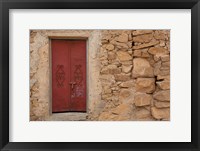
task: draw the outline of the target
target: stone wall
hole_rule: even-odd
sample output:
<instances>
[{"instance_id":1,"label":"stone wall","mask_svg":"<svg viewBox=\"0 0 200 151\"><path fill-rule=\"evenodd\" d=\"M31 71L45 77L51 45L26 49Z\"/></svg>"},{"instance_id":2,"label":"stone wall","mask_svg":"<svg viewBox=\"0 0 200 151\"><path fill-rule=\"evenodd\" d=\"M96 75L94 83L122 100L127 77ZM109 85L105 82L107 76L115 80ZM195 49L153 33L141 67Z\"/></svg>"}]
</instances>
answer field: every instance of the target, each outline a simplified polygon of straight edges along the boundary
<instances>
[{"instance_id":1,"label":"stone wall","mask_svg":"<svg viewBox=\"0 0 200 151\"><path fill-rule=\"evenodd\" d=\"M170 48L169 44L170 34L170 30L61 30L32 30L30 34L30 120L55 120L52 116L51 112L50 81L50 61L49 57L50 47L50 42L49 38L53 37L66 38L79 38L83 37L88 39L87 58L88 65L87 78L88 83L87 96L87 113L84 120L157 120L170 120ZM60 115L61 116L65 116L65 120L69 119L67 114Z\"/></svg>"},{"instance_id":2,"label":"stone wall","mask_svg":"<svg viewBox=\"0 0 200 151\"><path fill-rule=\"evenodd\" d=\"M109 30L107 31L102 31L102 43L99 57L101 64L100 76L102 87L102 100L106 104L103 112L99 115L98 120L169 120L170 110L170 78L170 65L169 30L141 30L119 31Z\"/></svg>"}]
</instances>

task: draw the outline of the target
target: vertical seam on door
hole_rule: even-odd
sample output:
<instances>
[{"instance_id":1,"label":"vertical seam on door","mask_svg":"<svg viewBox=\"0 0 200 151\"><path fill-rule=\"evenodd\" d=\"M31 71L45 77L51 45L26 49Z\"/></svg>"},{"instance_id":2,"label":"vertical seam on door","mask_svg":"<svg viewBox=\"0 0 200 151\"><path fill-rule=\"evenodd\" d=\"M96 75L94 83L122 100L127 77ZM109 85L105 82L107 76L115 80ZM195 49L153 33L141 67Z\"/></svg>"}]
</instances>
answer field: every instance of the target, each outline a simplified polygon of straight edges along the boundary
<instances>
[{"instance_id":1,"label":"vertical seam on door","mask_svg":"<svg viewBox=\"0 0 200 151\"><path fill-rule=\"evenodd\" d=\"M71 65L71 42L70 44L69 40L67 40L69 51L69 69L70 67L69 72L69 82L71 82L71 71L72 73L71 68L72 70ZM71 109L71 105L72 103L70 102L72 101L71 98L72 89L71 91L71 86L70 84L70 89L69 94L70 92L69 97L69 111L73 110Z\"/></svg>"}]
</instances>

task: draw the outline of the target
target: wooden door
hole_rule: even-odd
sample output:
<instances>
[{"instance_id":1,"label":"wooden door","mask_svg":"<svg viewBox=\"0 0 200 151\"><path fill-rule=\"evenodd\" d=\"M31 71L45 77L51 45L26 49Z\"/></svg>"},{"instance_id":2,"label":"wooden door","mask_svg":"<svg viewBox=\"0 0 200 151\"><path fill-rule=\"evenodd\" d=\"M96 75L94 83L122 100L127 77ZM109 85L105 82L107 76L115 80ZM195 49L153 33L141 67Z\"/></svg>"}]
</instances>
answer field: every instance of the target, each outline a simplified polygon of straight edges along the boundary
<instances>
[{"instance_id":1,"label":"wooden door","mask_svg":"<svg viewBox=\"0 0 200 151\"><path fill-rule=\"evenodd\" d=\"M59 112L76 111L85 112L86 110L86 41L84 40L52 40L51 42L52 56L52 112Z\"/></svg>"}]
</instances>

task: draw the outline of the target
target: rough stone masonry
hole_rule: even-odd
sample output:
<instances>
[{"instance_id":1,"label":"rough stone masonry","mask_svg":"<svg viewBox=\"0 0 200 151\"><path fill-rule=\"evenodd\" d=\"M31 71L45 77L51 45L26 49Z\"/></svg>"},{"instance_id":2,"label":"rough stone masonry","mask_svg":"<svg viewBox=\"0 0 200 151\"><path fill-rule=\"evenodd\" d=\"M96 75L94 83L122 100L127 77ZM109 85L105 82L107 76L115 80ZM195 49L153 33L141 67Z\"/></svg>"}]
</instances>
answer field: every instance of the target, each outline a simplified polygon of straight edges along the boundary
<instances>
[{"instance_id":1,"label":"rough stone masonry","mask_svg":"<svg viewBox=\"0 0 200 151\"><path fill-rule=\"evenodd\" d=\"M82 115L74 113L73 116L60 113L60 117L59 120L74 120L109 121L141 121L170 120L170 30L31 30L30 33L30 120L55 120L52 116L51 110L50 83L51 79L49 75L50 73L50 59L49 55L50 51L50 41L51 37L68 38L87 38L88 45L87 50L87 54L88 70L87 74L88 78L87 104L87 112L84 118L81 117Z\"/></svg>"}]
</instances>

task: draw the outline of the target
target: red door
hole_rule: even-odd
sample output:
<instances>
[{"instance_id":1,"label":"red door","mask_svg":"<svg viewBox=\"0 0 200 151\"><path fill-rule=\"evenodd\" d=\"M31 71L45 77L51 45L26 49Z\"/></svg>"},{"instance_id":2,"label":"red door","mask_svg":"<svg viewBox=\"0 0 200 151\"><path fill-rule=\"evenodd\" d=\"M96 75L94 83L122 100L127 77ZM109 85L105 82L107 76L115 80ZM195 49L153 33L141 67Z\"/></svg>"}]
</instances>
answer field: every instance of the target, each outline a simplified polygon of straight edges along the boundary
<instances>
[{"instance_id":1,"label":"red door","mask_svg":"<svg viewBox=\"0 0 200 151\"><path fill-rule=\"evenodd\" d=\"M52 40L51 42L52 54L52 112L78 111L85 112L86 110L86 41L84 40Z\"/></svg>"}]
</instances>

